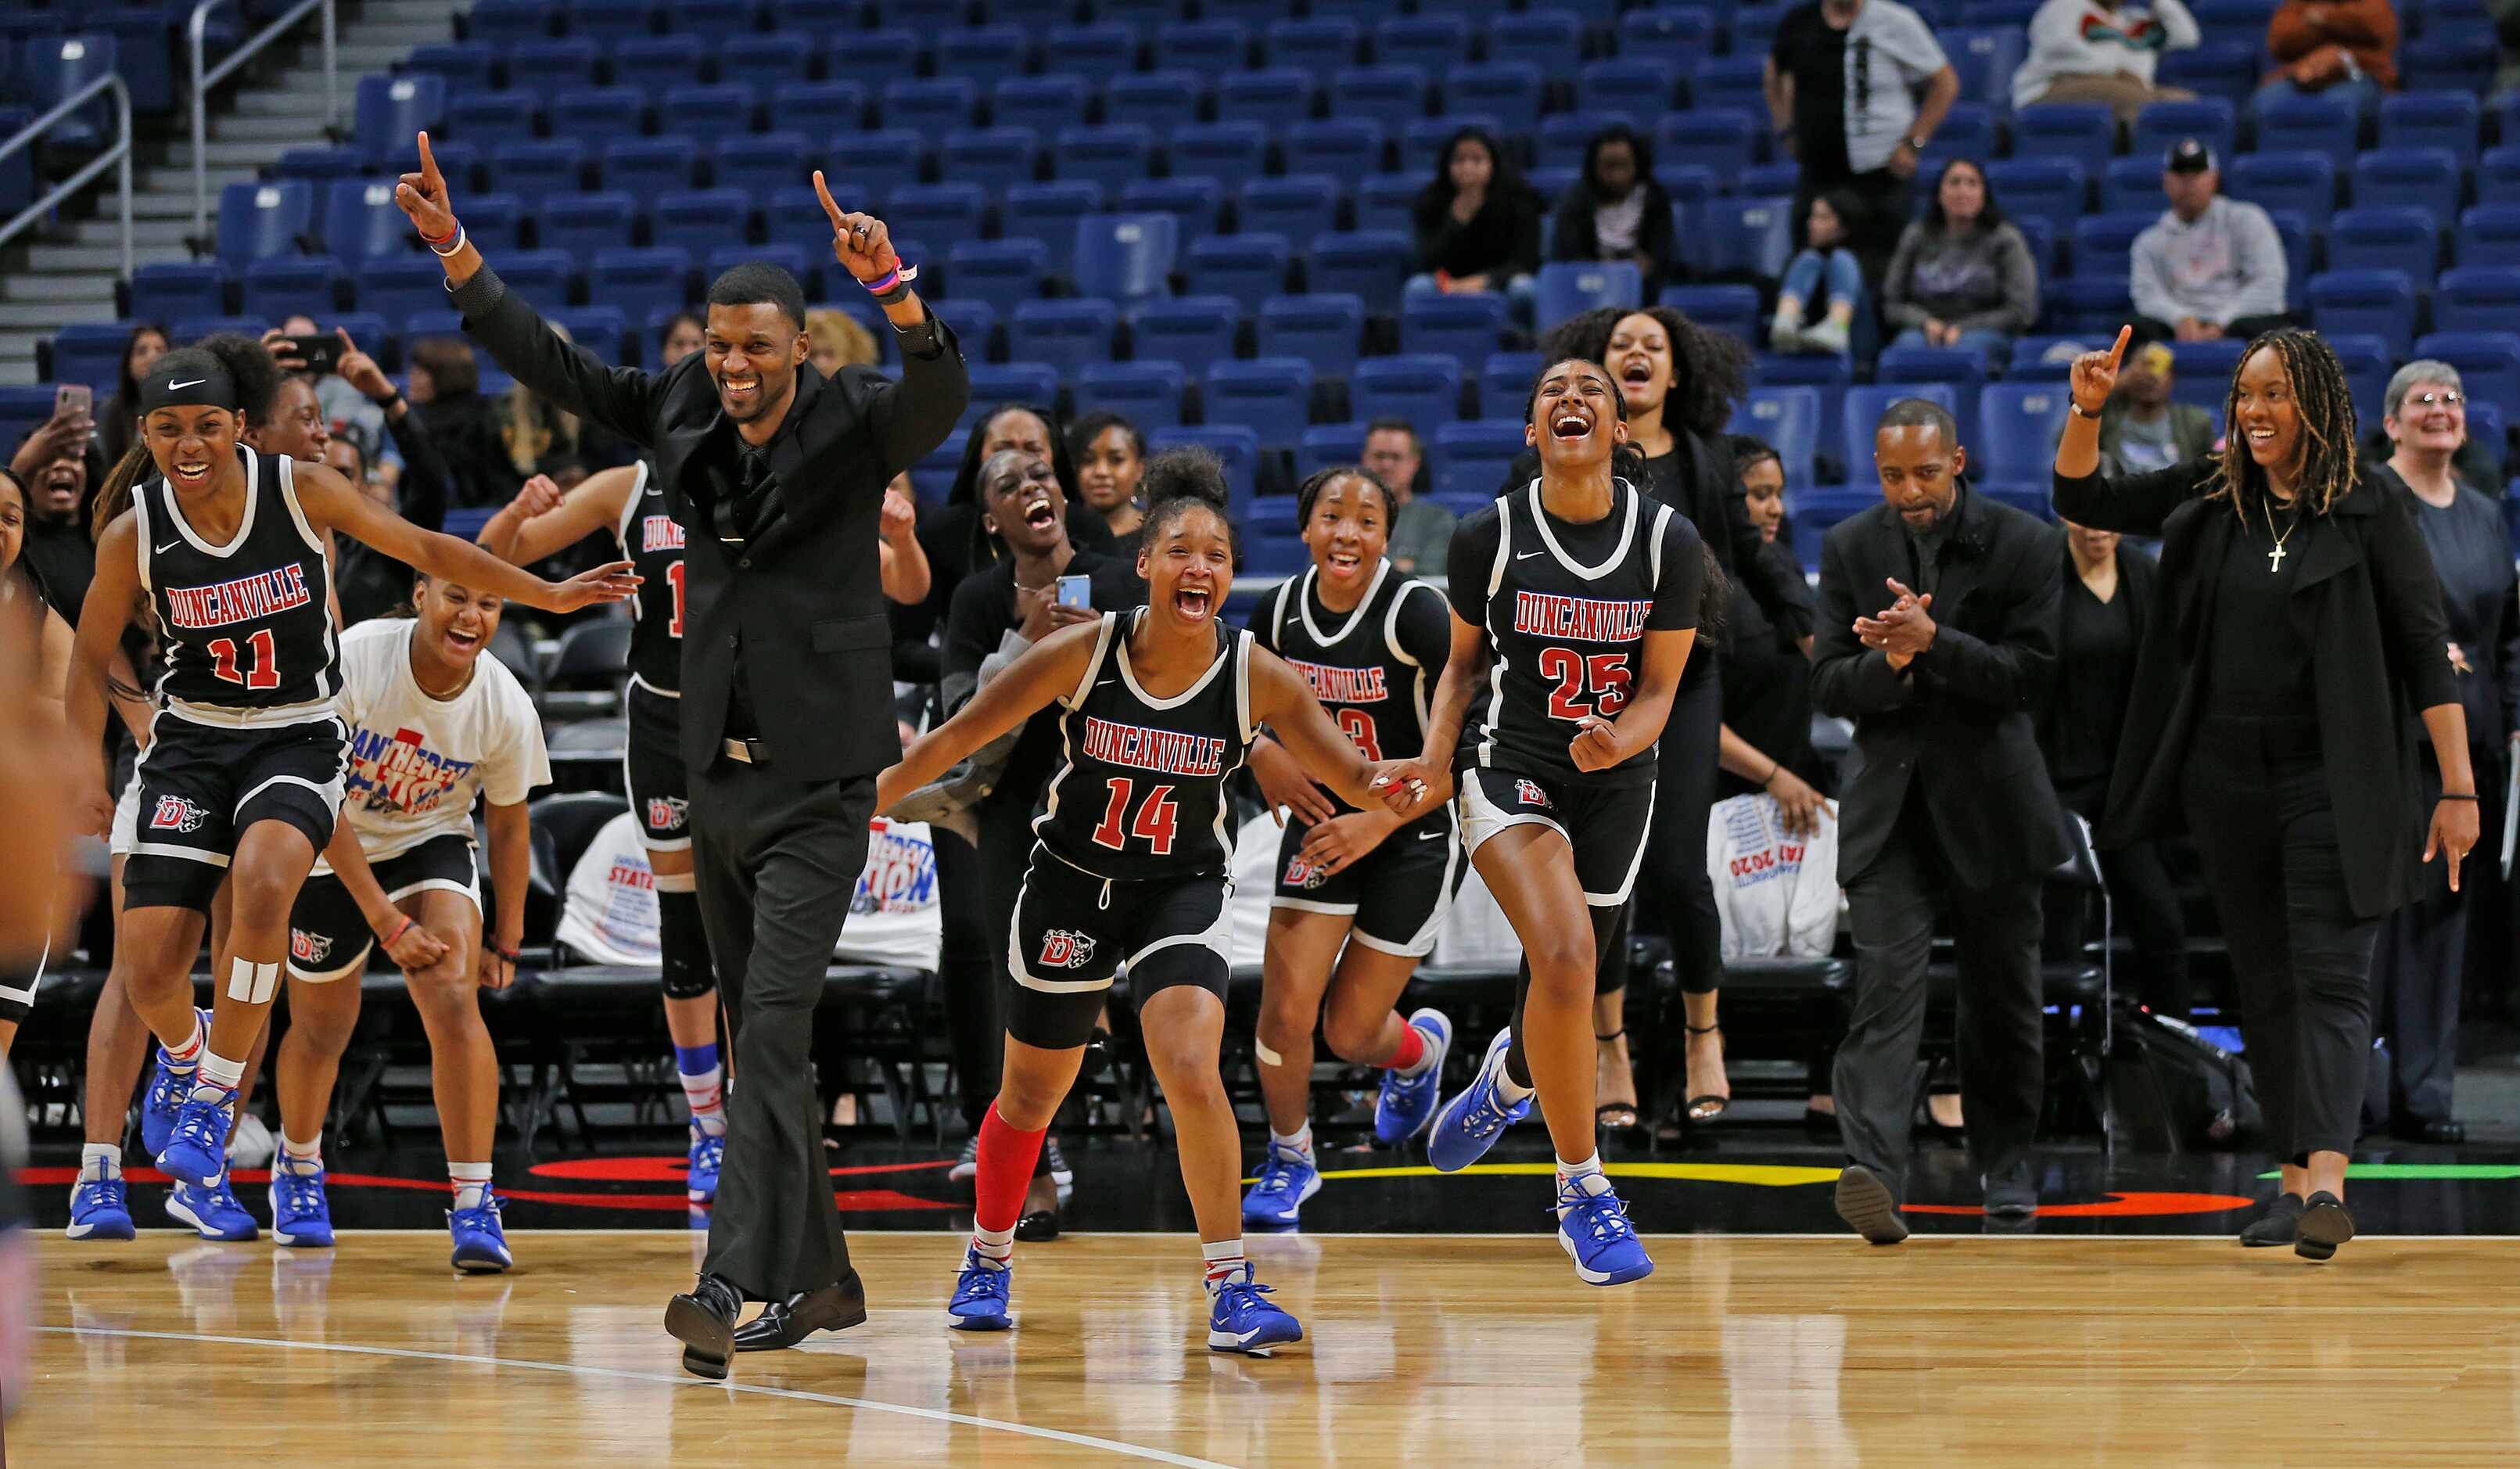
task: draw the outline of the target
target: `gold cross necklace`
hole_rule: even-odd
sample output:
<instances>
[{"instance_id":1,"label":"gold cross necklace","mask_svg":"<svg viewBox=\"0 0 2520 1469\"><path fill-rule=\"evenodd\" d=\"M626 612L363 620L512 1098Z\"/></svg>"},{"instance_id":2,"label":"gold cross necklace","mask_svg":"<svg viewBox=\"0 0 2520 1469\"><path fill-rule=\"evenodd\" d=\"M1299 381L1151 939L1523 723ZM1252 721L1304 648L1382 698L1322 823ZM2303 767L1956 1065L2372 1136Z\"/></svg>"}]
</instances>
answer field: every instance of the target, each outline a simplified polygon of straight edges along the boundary
<instances>
[{"instance_id":1,"label":"gold cross necklace","mask_svg":"<svg viewBox=\"0 0 2520 1469\"><path fill-rule=\"evenodd\" d=\"M2299 528L2300 519L2297 502L2294 506L2295 513L2292 522L2279 536L2275 533L2271 506L2263 507L2269 527L2270 535L2274 538L2274 544L2269 555L2271 572L2279 574L2281 561L2285 554L2285 541Z\"/></svg>"}]
</instances>

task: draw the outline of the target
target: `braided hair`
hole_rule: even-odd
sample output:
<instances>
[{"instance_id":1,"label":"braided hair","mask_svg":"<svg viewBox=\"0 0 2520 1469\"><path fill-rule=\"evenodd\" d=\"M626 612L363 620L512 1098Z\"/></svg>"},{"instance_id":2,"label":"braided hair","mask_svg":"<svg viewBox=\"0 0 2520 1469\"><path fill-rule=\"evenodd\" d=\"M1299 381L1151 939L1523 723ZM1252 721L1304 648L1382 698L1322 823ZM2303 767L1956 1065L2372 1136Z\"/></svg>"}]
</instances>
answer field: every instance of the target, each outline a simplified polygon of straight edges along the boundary
<instances>
[{"instance_id":1,"label":"braided hair","mask_svg":"<svg viewBox=\"0 0 2520 1469\"><path fill-rule=\"evenodd\" d=\"M2249 453L2244 435L2237 431L2239 375L2260 350L2273 351L2288 378L2300 426L2299 468L2294 486L2296 502L2315 516L2324 516L2355 487L2358 476L2357 418L2349 384L2338 357L2319 336L2307 330L2287 328L2263 334L2250 343L2234 370L2225 408L2225 422L2231 427L2206 497L2228 499L2244 519L2269 510L2269 477Z\"/></svg>"},{"instance_id":2,"label":"braided hair","mask_svg":"<svg viewBox=\"0 0 2520 1469\"><path fill-rule=\"evenodd\" d=\"M1397 505L1390 488L1376 473L1360 465L1348 464L1325 468L1306 478L1297 488L1296 523L1299 529L1308 525L1314 505L1322 492L1335 481L1352 478L1361 482L1380 496L1386 521L1396 521Z\"/></svg>"},{"instance_id":3,"label":"braided hair","mask_svg":"<svg viewBox=\"0 0 2520 1469\"><path fill-rule=\"evenodd\" d=\"M1551 364L1575 356L1605 365L1617 322L1632 315L1651 317L1670 337L1674 381L1665 404L1664 423L1710 436L1724 434L1736 402L1747 396L1748 352L1734 338L1696 324L1674 307L1658 305L1640 307L1600 307L1578 314L1549 332L1540 346Z\"/></svg>"}]
</instances>

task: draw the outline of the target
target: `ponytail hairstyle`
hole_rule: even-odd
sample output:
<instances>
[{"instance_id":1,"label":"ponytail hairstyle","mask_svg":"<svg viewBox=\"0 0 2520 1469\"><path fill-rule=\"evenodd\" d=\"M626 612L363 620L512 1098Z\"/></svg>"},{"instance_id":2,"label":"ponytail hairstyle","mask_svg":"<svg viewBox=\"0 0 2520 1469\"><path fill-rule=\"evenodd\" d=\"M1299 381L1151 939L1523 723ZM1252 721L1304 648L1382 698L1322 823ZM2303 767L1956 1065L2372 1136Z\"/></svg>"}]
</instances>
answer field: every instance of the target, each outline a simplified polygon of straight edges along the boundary
<instances>
[{"instance_id":1,"label":"ponytail hairstyle","mask_svg":"<svg viewBox=\"0 0 2520 1469\"><path fill-rule=\"evenodd\" d=\"M1222 461L1212 450L1194 445L1163 451L1148 461L1140 487L1148 506L1143 547L1149 548L1172 532L1182 519L1201 507L1211 510L1225 526L1234 567L1238 572L1242 560L1238 532L1230 513L1231 491Z\"/></svg>"},{"instance_id":2,"label":"ponytail hairstyle","mask_svg":"<svg viewBox=\"0 0 2520 1469\"><path fill-rule=\"evenodd\" d=\"M220 333L202 338L182 350L207 353L229 377L237 390L236 408L248 428L267 425L287 374L258 340L237 333Z\"/></svg>"},{"instance_id":3,"label":"ponytail hairstyle","mask_svg":"<svg viewBox=\"0 0 2520 1469\"><path fill-rule=\"evenodd\" d=\"M1316 500L1329 484L1339 480L1352 478L1362 482L1379 495L1382 500L1386 521L1396 527L1398 506L1391 489L1376 473L1359 464L1335 465L1319 471L1304 480L1298 488L1296 498L1296 525L1299 530L1308 524Z\"/></svg>"}]
</instances>

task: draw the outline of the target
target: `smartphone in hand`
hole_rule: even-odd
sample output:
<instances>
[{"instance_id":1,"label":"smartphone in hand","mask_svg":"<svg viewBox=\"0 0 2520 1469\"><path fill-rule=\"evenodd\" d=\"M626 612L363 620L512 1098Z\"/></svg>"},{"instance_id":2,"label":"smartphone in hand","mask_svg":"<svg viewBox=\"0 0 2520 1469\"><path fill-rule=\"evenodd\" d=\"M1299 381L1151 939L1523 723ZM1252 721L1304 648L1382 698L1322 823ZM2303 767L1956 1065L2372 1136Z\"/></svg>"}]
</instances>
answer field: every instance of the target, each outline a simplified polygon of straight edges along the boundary
<instances>
[{"instance_id":1,"label":"smartphone in hand","mask_svg":"<svg viewBox=\"0 0 2520 1469\"><path fill-rule=\"evenodd\" d=\"M1058 604L1064 607L1091 610L1090 578L1082 574L1069 574L1057 577L1056 589Z\"/></svg>"},{"instance_id":2,"label":"smartphone in hand","mask_svg":"<svg viewBox=\"0 0 2520 1469\"><path fill-rule=\"evenodd\" d=\"M54 417L66 421L92 417L93 403L93 390L88 385L65 383L57 388Z\"/></svg>"},{"instance_id":3,"label":"smartphone in hand","mask_svg":"<svg viewBox=\"0 0 2520 1469\"><path fill-rule=\"evenodd\" d=\"M280 344L302 364L302 371L321 376L336 373L340 352L338 338L326 334L301 335L280 338Z\"/></svg>"}]
</instances>

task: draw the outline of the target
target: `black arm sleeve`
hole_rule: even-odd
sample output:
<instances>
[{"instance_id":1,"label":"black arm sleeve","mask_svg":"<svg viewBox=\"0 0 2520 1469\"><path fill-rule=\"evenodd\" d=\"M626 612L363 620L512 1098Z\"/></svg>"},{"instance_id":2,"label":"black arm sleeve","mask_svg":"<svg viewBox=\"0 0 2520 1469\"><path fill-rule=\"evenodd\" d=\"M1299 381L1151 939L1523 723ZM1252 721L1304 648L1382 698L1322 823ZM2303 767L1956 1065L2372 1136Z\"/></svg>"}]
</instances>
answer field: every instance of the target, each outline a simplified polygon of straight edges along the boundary
<instances>
[{"instance_id":1,"label":"black arm sleeve","mask_svg":"<svg viewBox=\"0 0 2520 1469\"><path fill-rule=\"evenodd\" d=\"M913 349L915 333L902 335L901 375L897 381L868 367L843 367L831 385L847 400L874 442L886 481L904 471L946 439L969 400L969 376L953 330L931 313L922 331L932 331L936 349L922 353Z\"/></svg>"},{"instance_id":2,"label":"black arm sleeve","mask_svg":"<svg viewBox=\"0 0 2520 1469\"><path fill-rule=\"evenodd\" d=\"M2052 473L2051 496L2055 509L2063 519L2090 528L2150 537L2160 537L2166 519L2186 501L2196 496L2219 466L2211 459L2183 463L2146 474L2114 477L2099 473L2078 479Z\"/></svg>"},{"instance_id":3,"label":"black arm sleeve","mask_svg":"<svg viewBox=\"0 0 2520 1469\"><path fill-rule=\"evenodd\" d=\"M573 412L650 450L656 448L655 409L661 398L661 376L610 365L560 336L522 298L508 290L495 271L485 264L451 294L451 301L462 314L466 332L518 382L565 411Z\"/></svg>"},{"instance_id":4,"label":"black arm sleeve","mask_svg":"<svg viewBox=\"0 0 2520 1469\"><path fill-rule=\"evenodd\" d=\"M2440 579L2428 546L2407 507L2408 497L2387 493L2366 482L2354 492L2379 495L2382 501L2368 541L2368 553L2384 643L2406 681L2412 707L2417 711L2459 703L2446 650L2449 638L2440 590Z\"/></svg>"}]
</instances>

